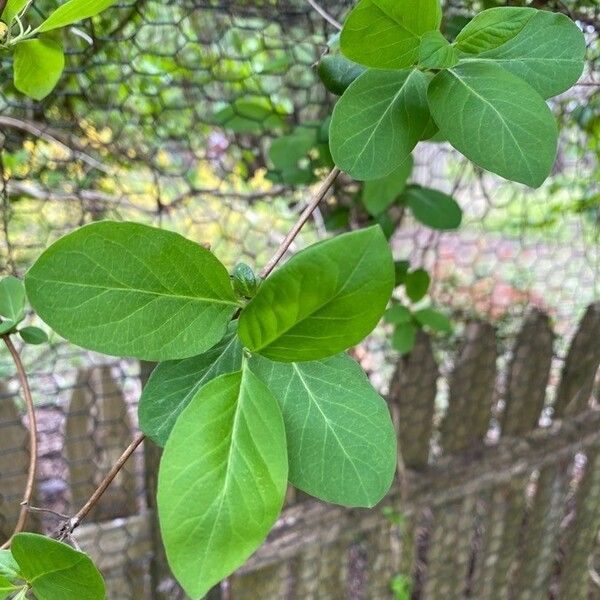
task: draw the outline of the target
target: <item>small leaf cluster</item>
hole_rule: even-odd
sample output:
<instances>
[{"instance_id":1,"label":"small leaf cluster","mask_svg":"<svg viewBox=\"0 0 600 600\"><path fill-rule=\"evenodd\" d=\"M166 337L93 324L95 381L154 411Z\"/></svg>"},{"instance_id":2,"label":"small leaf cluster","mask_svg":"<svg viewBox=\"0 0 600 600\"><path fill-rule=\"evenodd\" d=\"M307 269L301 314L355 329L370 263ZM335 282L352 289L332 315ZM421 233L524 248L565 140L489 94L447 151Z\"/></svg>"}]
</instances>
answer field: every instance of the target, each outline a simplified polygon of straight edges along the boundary
<instances>
[{"instance_id":1,"label":"small leaf cluster","mask_svg":"<svg viewBox=\"0 0 600 600\"><path fill-rule=\"evenodd\" d=\"M394 264L387 240L377 225L310 245L262 281L247 265L237 265L230 276L223 264L207 249L175 233L134 223L104 221L89 224L59 239L44 252L26 274L25 283L29 299L40 317L62 336L83 347L113 355L160 361L143 390L139 406L140 425L145 434L164 448L159 472L157 502L163 540L172 570L191 598L202 598L210 588L241 565L263 541L282 509L288 482L317 498L347 506L370 507L381 501L392 483L396 464L396 438L387 406L357 363L344 352L371 332L384 314L394 288Z\"/></svg>"},{"instance_id":2,"label":"small leaf cluster","mask_svg":"<svg viewBox=\"0 0 600 600\"><path fill-rule=\"evenodd\" d=\"M476 165L508 179L534 187L540 186L551 172L556 157L558 128L546 100L567 90L577 81L583 71L586 46L582 31L565 15L530 8L502 7L488 9L475 16L450 43L440 32L441 10L438 0L361 0L345 21L340 38L341 54L331 54L320 70L328 88L343 94L334 109L330 130L330 148L335 164L358 180L374 180L389 176L403 165L419 141L433 139L447 141Z\"/></svg>"},{"instance_id":3,"label":"small leaf cluster","mask_svg":"<svg viewBox=\"0 0 600 600\"><path fill-rule=\"evenodd\" d=\"M106 594L103 578L89 557L65 544L38 534L20 533L13 537L10 550L0 550L0 600L10 597L14 600L24 600L32 597L39 600L105 600Z\"/></svg>"},{"instance_id":4,"label":"small leaf cluster","mask_svg":"<svg viewBox=\"0 0 600 600\"><path fill-rule=\"evenodd\" d=\"M31 344L42 344L48 340L46 332L39 328L34 326L27 326L19 328L19 326L26 316L26 294L25 287L22 281L12 276L8 276L0 279L0 335L6 335L14 333L18 333L25 342Z\"/></svg>"},{"instance_id":5,"label":"small leaf cluster","mask_svg":"<svg viewBox=\"0 0 600 600\"><path fill-rule=\"evenodd\" d=\"M409 353L414 347L418 330L423 328L435 333L448 334L452 332L452 324L444 313L430 306L423 306L423 302L429 290L431 279L427 271L421 268L410 271L408 261L397 261L396 266L396 286L404 286L404 293L413 305L409 307L399 302L394 302L386 311L384 317L385 322L393 326L393 332L391 341L392 347L402 355Z\"/></svg>"},{"instance_id":6,"label":"small leaf cluster","mask_svg":"<svg viewBox=\"0 0 600 600\"><path fill-rule=\"evenodd\" d=\"M16 89L35 100L41 100L50 94L58 83L65 67L65 58L59 30L70 26L79 21L95 16L114 4L117 0L69 0L60 6L53 12L38 26L34 28L25 24L27 12L31 4L30 0L8 0L0 17L0 51L10 52L13 57L13 76Z\"/></svg>"}]
</instances>

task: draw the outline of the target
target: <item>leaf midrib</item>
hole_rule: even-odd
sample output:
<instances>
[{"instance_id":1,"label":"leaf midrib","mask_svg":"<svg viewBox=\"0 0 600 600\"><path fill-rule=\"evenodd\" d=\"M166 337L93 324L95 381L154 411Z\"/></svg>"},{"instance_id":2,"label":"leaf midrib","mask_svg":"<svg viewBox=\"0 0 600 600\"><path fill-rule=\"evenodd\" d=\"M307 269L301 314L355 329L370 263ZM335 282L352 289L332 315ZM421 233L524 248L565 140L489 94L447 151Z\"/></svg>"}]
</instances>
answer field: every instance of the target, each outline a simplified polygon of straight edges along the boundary
<instances>
[{"instance_id":1,"label":"leaf midrib","mask_svg":"<svg viewBox=\"0 0 600 600\"><path fill-rule=\"evenodd\" d=\"M78 282L76 283L52 279L41 279L30 275L29 279L48 284L48 283L74 287L90 288L100 290L107 292L126 293L127 292L156 297L160 297L190 301L189 300L234 306L242 306L238 302L209 297L199 296L190 296L181 294L167 293L130 287L121 287L107 286L83 283Z\"/></svg>"}]
</instances>

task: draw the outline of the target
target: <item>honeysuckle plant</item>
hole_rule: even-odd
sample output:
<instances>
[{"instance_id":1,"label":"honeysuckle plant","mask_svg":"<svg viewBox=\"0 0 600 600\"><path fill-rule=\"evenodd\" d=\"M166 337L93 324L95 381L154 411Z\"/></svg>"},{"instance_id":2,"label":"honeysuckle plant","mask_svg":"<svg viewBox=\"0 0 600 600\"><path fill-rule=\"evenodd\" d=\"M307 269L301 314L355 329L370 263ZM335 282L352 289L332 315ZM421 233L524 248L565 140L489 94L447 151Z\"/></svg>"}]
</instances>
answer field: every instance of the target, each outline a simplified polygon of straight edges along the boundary
<instances>
[{"instance_id":1,"label":"honeysuckle plant","mask_svg":"<svg viewBox=\"0 0 600 600\"><path fill-rule=\"evenodd\" d=\"M388 308L394 287L401 282L410 301L417 302L428 292L428 273L394 261L389 244L379 225L337 235L308 247L276 267L297 234L342 171L365 183L361 197L367 212L376 216L398 202L429 227L452 230L461 224L460 206L449 196L407 184L414 147L420 140L445 140L480 167L514 181L538 187L550 173L556 156L557 126L546 100L570 88L582 73L586 41L578 27L565 16L528 8L499 8L482 11L461 30L451 44L440 32L441 10L437 0L360 0L343 25L337 50L324 57L319 70L329 89L341 96L334 109L328 133L332 169L270 263L257 275L248 265L238 264L231 274L211 250L170 231L130 222L101 221L88 224L62 237L45 250L25 275L25 289L31 305L45 323L73 344L105 354L159 362L142 392L138 409L143 434L164 448L158 480L158 514L167 556L174 575L192 599L202 598L210 588L237 569L260 546L281 512L288 483L321 500L351 507L374 507L392 485L396 466L396 437L385 402L347 351L371 333ZM11 552L0 554L0 597L57 598L62 572L79 595L61 597L101 600L105 593L101 579L88 558L58 541L19 532L12 540ZM287 177L312 182L311 161L328 160L322 127L298 132L271 149L271 160ZM438 314L392 304L386 319L397 326L448 328ZM67 25L66 7L109 5L71 0L49 18L51 24ZM14 331L21 312L2 309L8 335ZM86 514L85 507L60 530L65 540ZM141 441L139 437L126 452L125 459ZM35 46L44 57L44 42Z\"/></svg>"}]
</instances>

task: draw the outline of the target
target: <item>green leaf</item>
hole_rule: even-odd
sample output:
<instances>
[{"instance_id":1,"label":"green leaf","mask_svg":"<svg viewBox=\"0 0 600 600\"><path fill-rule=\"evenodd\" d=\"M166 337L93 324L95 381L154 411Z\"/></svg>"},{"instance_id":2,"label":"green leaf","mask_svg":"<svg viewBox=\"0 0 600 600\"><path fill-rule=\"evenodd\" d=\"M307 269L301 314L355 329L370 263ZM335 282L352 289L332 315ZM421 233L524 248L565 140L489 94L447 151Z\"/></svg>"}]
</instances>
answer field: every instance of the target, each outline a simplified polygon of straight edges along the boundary
<instances>
[{"instance_id":1,"label":"green leaf","mask_svg":"<svg viewBox=\"0 0 600 600\"><path fill-rule=\"evenodd\" d=\"M242 311L239 321L239 334L243 343L250 351L259 353L271 359L286 362L315 360L336 354L356 344L372 331L383 314L393 289L394 278L393 261L389 247L380 228L375 226L326 240L301 251L263 282L257 294Z\"/></svg>"},{"instance_id":2,"label":"green leaf","mask_svg":"<svg viewBox=\"0 0 600 600\"><path fill-rule=\"evenodd\" d=\"M0 550L0 576L4 577L10 580L21 579L22 578L19 572L19 567L12 554L9 550Z\"/></svg>"},{"instance_id":3,"label":"green leaf","mask_svg":"<svg viewBox=\"0 0 600 600\"><path fill-rule=\"evenodd\" d=\"M344 24L340 39L341 49L345 56L354 62L370 67L386 69L395 69L409 67L417 61L420 37L423 33L439 28L441 19L441 8L438 0L374 0L361 0L351 12Z\"/></svg>"},{"instance_id":4,"label":"green leaf","mask_svg":"<svg viewBox=\"0 0 600 600\"><path fill-rule=\"evenodd\" d=\"M284 116L278 107L273 104L269 99L262 96L246 96L237 100L216 113L214 117L216 124L236 133L252 133L257 134L273 130L281 129L285 124Z\"/></svg>"},{"instance_id":5,"label":"green leaf","mask_svg":"<svg viewBox=\"0 0 600 600\"><path fill-rule=\"evenodd\" d=\"M410 310L406 307L400 304L395 304L386 311L384 316L384 320L388 323L397 325L410 322L412 321L412 314Z\"/></svg>"},{"instance_id":6,"label":"green leaf","mask_svg":"<svg viewBox=\"0 0 600 600\"><path fill-rule=\"evenodd\" d=\"M0 335L13 329L25 317L25 288L22 281L12 276L7 276L0 280Z\"/></svg>"},{"instance_id":7,"label":"green leaf","mask_svg":"<svg viewBox=\"0 0 600 600\"><path fill-rule=\"evenodd\" d=\"M482 11L469 21L456 36L455 43L457 50L471 54L477 54L501 46L521 32L537 11L533 8L511 7L498 7Z\"/></svg>"},{"instance_id":8,"label":"green leaf","mask_svg":"<svg viewBox=\"0 0 600 600\"><path fill-rule=\"evenodd\" d=\"M287 486L288 465L284 425L278 403L264 383L246 367L243 371L218 377L201 388L177 421L166 445L161 462L158 483L158 508L163 540L171 569L189 596L194 600L202 598L211 587L239 567L263 542L281 510Z\"/></svg>"},{"instance_id":9,"label":"green leaf","mask_svg":"<svg viewBox=\"0 0 600 600\"><path fill-rule=\"evenodd\" d=\"M294 486L320 499L346 506L372 507L382 499L389 489L394 477L397 453L395 433L387 406L382 397L374 390L360 366L345 353L319 361L296 363L277 363L258 357L252 359L252 367L257 376L263 380L280 404L286 429L290 473L288 478Z\"/></svg>"},{"instance_id":10,"label":"green leaf","mask_svg":"<svg viewBox=\"0 0 600 600\"><path fill-rule=\"evenodd\" d=\"M48 341L48 337L45 331L37 327L33 326L28 326L19 330L19 334L24 341L29 344L37 345L42 344Z\"/></svg>"},{"instance_id":11,"label":"green leaf","mask_svg":"<svg viewBox=\"0 0 600 600\"><path fill-rule=\"evenodd\" d=\"M250 266L244 263L238 263L234 268L232 275L234 289L238 296L245 298L252 298L256 293L260 284L260 278L254 272Z\"/></svg>"},{"instance_id":12,"label":"green leaf","mask_svg":"<svg viewBox=\"0 0 600 600\"><path fill-rule=\"evenodd\" d=\"M401 260L394 263L395 271L395 287L404 284L407 275L410 267L409 261L405 260Z\"/></svg>"},{"instance_id":13,"label":"green leaf","mask_svg":"<svg viewBox=\"0 0 600 600\"><path fill-rule=\"evenodd\" d=\"M392 337L392 347L402 355L407 354L412 351L416 342L417 327L411 322L409 323L405 323L397 326Z\"/></svg>"},{"instance_id":14,"label":"green leaf","mask_svg":"<svg viewBox=\"0 0 600 600\"><path fill-rule=\"evenodd\" d=\"M400 195L405 189L407 180L412 173L414 161L410 154L401 165L386 177L376 180L366 181L363 187L362 196L362 201L369 214L376 216L385 211Z\"/></svg>"},{"instance_id":15,"label":"green leaf","mask_svg":"<svg viewBox=\"0 0 600 600\"><path fill-rule=\"evenodd\" d=\"M438 30L425 33L421 39L419 50L419 65L424 68L429 69L440 69L454 67L459 61L459 54L455 47L454 48Z\"/></svg>"},{"instance_id":16,"label":"green leaf","mask_svg":"<svg viewBox=\"0 0 600 600\"><path fill-rule=\"evenodd\" d=\"M61 45L55 41L41 38L22 41L15 45L13 66L14 74L14 83L17 90L34 99L39 101L49 95L56 86L63 72L65 61Z\"/></svg>"},{"instance_id":17,"label":"green leaf","mask_svg":"<svg viewBox=\"0 0 600 600\"><path fill-rule=\"evenodd\" d=\"M45 251L27 273L25 281L29 300L38 314L51 328L71 342L89 349L118 356L132 356L148 360L165 360L189 357L208 350L225 335L228 323L238 307L227 270L210 251L178 234L134 223L102 221L85 226L61 238Z\"/></svg>"},{"instance_id":18,"label":"green leaf","mask_svg":"<svg viewBox=\"0 0 600 600\"><path fill-rule=\"evenodd\" d=\"M318 73L321 80L327 89L332 93L336 95L341 96L353 81L365 72L365 68L349 60L337 53L327 55L320 59L318 69Z\"/></svg>"},{"instance_id":19,"label":"green leaf","mask_svg":"<svg viewBox=\"0 0 600 600\"><path fill-rule=\"evenodd\" d=\"M9 581L9 580L4 577L0 575L0 600L3 600L23 586L16 586Z\"/></svg>"},{"instance_id":20,"label":"green leaf","mask_svg":"<svg viewBox=\"0 0 600 600\"><path fill-rule=\"evenodd\" d=\"M446 315L432 308L425 308L414 312L415 319L422 325L429 328L434 331L444 333L452 333L452 326L450 321Z\"/></svg>"},{"instance_id":21,"label":"green leaf","mask_svg":"<svg viewBox=\"0 0 600 600\"><path fill-rule=\"evenodd\" d=\"M432 114L441 132L455 148L476 164L505 178L538 188L550 173L555 160L557 148L557 127L554 117L543 99L527 83L494 63L474 62L460 65L436 75L429 87L428 96Z\"/></svg>"},{"instance_id":22,"label":"green leaf","mask_svg":"<svg viewBox=\"0 0 600 600\"><path fill-rule=\"evenodd\" d=\"M164 446L179 415L189 404L197 392L207 383L220 375L240 370L242 363L242 348L237 337L235 324L231 324L227 335L215 346L201 355L177 361L168 361L160 363L153 371L141 394L138 409L140 429L160 446Z\"/></svg>"},{"instance_id":23,"label":"green leaf","mask_svg":"<svg viewBox=\"0 0 600 600\"><path fill-rule=\"evenodd\" d=\"M105 586L101 575L88 556L62 543L44 536L30 533L20 533L14 536L11 545L12 553L20 569L20 573L30 585L37 600L57 600L58 596L62 600L105 600Z\"/></svg>"},{"instance_id":24,"label":"green leaf","mask_svg":"<svg viewBox=\"0 0 600 600\"><path fill-rule=\"evenodd\" d=\"M13 20L15 16L20 14L27 5L30 0L8 0L4 9L0 16L1 20L5 23L10 24Z\"/></svg>"},{"instance_id":25,"label":"green leaf","mask_svg":"<svg viewBox=\"0 0 600 600\"><path fill-rule=\"evenodd\" d=\"M291 135L279 137L273 141L269 150L269 157L275 168L283 171L285 169L298 168L300 160L307 160L308 152L317 145L317 131L313 128L304 127L296 129Z\"/></svg>"},{"instance_id":26,"label":"green leaf","mask_svg":"<svg viewBox=\"0 0 600 600\"><path fill-rule=\"evenodd\" d=\"M358 180L378 179L388 175L403 164L427 129L430 117L426 95L429 78L418 70L387 71L369 70L352 83L334 108L330 132L330 147L335 164Z\"/></svg>"},{"instance_id":27,"label":"green leaf","mask_svg":"<svg viewBox=\"0 0 600 600\"><path fill-rule=\"evenodd\" d=\"M491 61L524 80L544 98L549 98L570 89L579 79L584 69L586 48L585 38L578 26L565 15L525 8L494 8L479 14L467 27L481 28L479 22L484 16L487 26L483 27L475 47L478 49L474 56L463 60L462 62L477 60ZM468 40L474 37L467 35L466 48L472 47Z\"/></svg>"},{"instance_id":28,"label":"green leaf","mask_svg":"<svg viewBox=\"0 0 600 600\"><path fill-rule=\"evenodd\" d=\"M409 273L408 273L405 279L405 290L407 295L412 302L417 302L424 298L428 291L431 280L429 274L423 269L417 269Z\"/></svg>"},{"instance_id":29,"label":"green leaf","mask_svg":"<svg viewBox=\"0 0 600 600\"><path fill-rule=\"evenodd\" d=\"M405 203L411 210L416 219L425 225L434 229L443 230L451 230L456 229L460 226L462 219L462 211L459 205L452 197L437 190L414 185L409 187L402 196L401 201Z\"/></svg>"},{"instance_id":30,"label":"green leaf","mask_svg":"<svg viewBox=\"0 0 600 600\"><path fill-rule=\"evenodd\" d=\"M117 2L117 0L69 0L57 8L42 24L39 29L40 32L45 32L64 27L99 14Z\"/></svg>"}]
</instances>

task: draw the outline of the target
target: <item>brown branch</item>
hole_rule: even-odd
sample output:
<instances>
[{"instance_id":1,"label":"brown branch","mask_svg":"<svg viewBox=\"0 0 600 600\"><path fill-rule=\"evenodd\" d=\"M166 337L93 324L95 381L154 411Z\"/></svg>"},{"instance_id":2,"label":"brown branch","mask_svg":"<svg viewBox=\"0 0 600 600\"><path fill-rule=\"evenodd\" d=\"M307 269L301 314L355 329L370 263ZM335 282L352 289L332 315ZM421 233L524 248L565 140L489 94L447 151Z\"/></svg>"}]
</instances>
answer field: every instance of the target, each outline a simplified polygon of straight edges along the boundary
<instances>
[{"instance_id":1,"label":"brown branch","mask_svg":"<svg viewBox=\"0 0 600 600\"><path fill-rule=\"evenodd\" d=\"M135 437L110 470L88 500L83 506L74 516L61 526L58 533L59 539L63 539L68 538L75 529L89 513L118 474L132 454L144 440L146 436L141 433Z\"/></svg>"},{"instance_id":2,"label":"brown branch","mask_svg":"<svg viewBox=\"0 0 600 600\"><path fill-rule=\"evenodd\" d=\"M338 167L334 167L322 183L297 221L282 242L274 255L260 273L261 278L266 278L273 270L287 251L300 231L334 183L341 171Z\"/></svg>"},{"instance_id":3,"label":"brown branch","mask_svg":"<svg viewBox=\"0 0 600 600\"><path fill-rule=\"evenodd\" d=\"M21 387L23 397L26 405L29 422L30 457L27 480L20 512L18 520L10 539L5 542L0 549L5 549L9 547L13 536L18 533L24 530L26 525L29 511L28 506L32 498L34 490L37 467L37 425L32 396L27 377L21 358L12 341L9 334L5 334L1 336L11 355L16 368Z\"/></svg>"}]
</instances>

